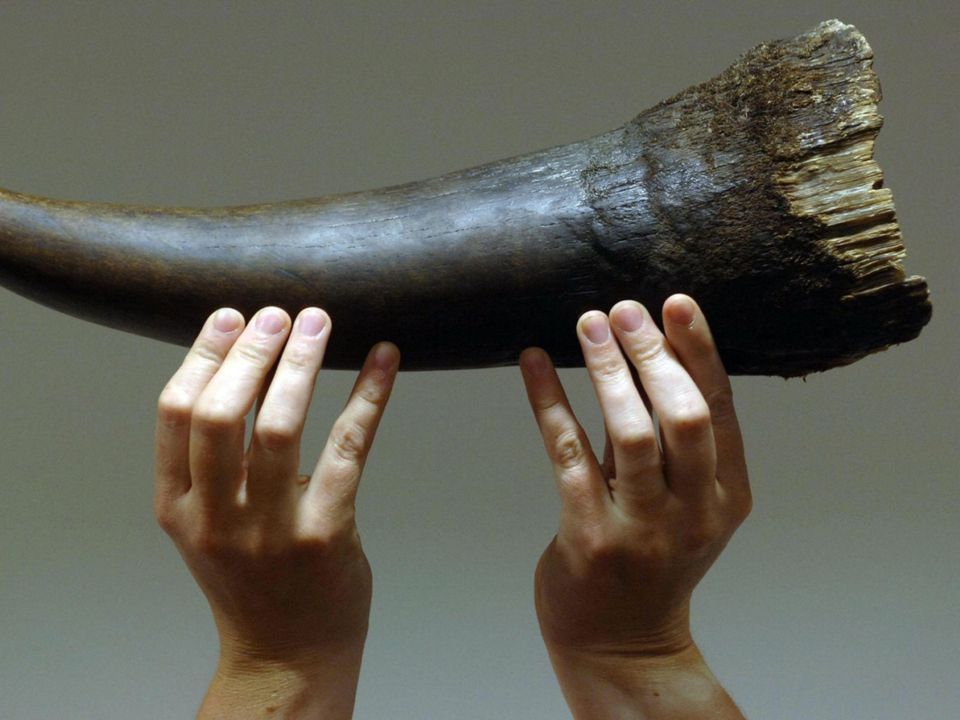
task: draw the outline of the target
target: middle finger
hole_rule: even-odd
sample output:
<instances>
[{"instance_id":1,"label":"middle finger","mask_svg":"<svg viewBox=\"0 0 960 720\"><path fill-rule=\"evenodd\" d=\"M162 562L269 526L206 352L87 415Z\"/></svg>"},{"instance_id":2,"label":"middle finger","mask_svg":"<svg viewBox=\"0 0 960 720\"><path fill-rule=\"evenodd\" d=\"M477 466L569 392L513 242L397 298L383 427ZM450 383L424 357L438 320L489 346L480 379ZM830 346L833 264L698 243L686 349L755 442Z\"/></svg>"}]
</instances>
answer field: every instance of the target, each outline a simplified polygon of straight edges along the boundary
<instances>
[{"instance_id":1,"label":"middle finger","mask_svg":"<svg viewBox=\"0 0 960 720\"><path fill-rule=\"evenodd\" d=\"M306 308L298 317L255 419L247 477L247 496L252 503L269 502L292 496L299 470L300 443L305 421L331 328L328 314L317 308Z\"/></svg>"},{"instance_id":2,"label":"middle finger","mask_svg":"<svg viewBox=\"0 0 960 720\"><path fill-rule=\"evenodd\" d=\"M613 307L611 316L618 339L637 370L642 384L659 419L663 440L667 482L675 492L693 498L703 498L716 482L716 449L709 409L698 387L683 366L645 308L634 301L624 301Z\"/></svg>"},{"instance_id":3,"label":"middle finger","mask_svg":"<svg viewBox=\"0 0 960 720\"><path fill-rule=\"evenodd\" d=\"M607 315L598 311L592 311L581 317L577 329L586 364L602 410L613 456L613 465L616 469L616 491L643 498L663 488L660 453L652 420L634 382L627 362L611 330Z\"/></svg>"}]
</instances>

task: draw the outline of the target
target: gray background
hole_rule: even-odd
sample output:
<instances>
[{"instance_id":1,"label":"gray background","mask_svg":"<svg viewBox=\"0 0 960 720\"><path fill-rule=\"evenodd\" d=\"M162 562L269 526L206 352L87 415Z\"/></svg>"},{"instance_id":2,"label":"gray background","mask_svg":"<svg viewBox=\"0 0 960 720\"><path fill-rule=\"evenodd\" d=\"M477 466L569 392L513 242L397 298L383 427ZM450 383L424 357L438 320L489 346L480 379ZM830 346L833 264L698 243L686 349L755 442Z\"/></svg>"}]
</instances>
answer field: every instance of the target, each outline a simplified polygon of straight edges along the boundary
<instances>
[{"instance_id":1,"label":"gray background","mask_svg":"<svg viewBox=\"0 0 960 720\"><path fill-rule=\"evenodd\" d=\"M876 52L887 121L876 152L895 196L909 252L908 270L929 277L935 318L918 341L809 380L735 379L755 491L755 511L697 592L694 632L713 667L749 716L756 718L946 718L956 714L960 606L957 459L957 291L958 75L960 12L956 3L846 2L663 3L617 2L286 2L3 2L0 6L0 186L56 197L164 204L211 205L294 198L397 183L594 135L692 83L707 79L760 41L795 34L833 16L858 25ZM182 718L194 712L215 662L216 636L204 600L151 515L152 424L156 395L179 362L183 350L76 321L0 290L0 716L7 718ZM532 601L532 574L537 557L554 532L558 503L516 369L402 375L361 488L359 519L375 575L375 600L356 714L363 718L557 718L567 714L537 633ZM309 467L354 379L348 372L322 374L304 448ZM583 421L597 439L600 422L584 372L562 374Z\"/></svg>"}]
</instances>

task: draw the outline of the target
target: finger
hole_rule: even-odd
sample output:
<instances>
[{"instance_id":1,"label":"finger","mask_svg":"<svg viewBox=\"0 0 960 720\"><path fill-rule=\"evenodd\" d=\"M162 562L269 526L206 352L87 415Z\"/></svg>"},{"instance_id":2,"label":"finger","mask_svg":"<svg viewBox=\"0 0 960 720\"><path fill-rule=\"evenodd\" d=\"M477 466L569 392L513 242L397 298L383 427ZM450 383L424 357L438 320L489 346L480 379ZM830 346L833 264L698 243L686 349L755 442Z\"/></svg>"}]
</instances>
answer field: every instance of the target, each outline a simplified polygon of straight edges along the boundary
<instances>
[{"instance_id":1,"label":"finger","mask_svg":"<svg viewBox=\"0 0 960 720\"><path fill-rule=\"evenodd\" d=\"M698 387L709 408L717 449L717 475L719 482L739 491L749 491L742 436L735 410L731 384L718 353L706 319L701 310L692 299L684 295L673 295L664 305L664 324L669 343Z\"/></svg>"},{"instance_id":2,"label":"finger","mask_svg":"<svg viewBox=\"0 0 960 720\"><path fill-rule=\"evenodd\" d=\"M585 433L572 412L568 400L552 363L546 352L538 348L528 348L520 355L520 367L529 402L541 433L547 454L552 464L564 512L579 520L602 515L610 498L605 479Z\"/></svg>"},{"instance_id":3,"label":"finger","mask_svg":"<svg viewBox=\"0 0 960 720\"><path fill-rule=\"evenodd\" d=\"M191 416L196 400L222 364L224 358L243 328L244 320L241 314L234 309L222 308L210 316L181 365L164 388L159 397L155 443L157 499L179 497L190 489L189 445Z\"/></svg>"},{"instance_id":4,"label":"finger","mask_svg":"<svg viewBox=\"0 0 960 720\"><path fill-rule=\"evenodd\" d=\"M399 350L392 343L382 342L371 349L360 372L345 408L334 424L307 489L307 500L317 507L330 509L334 512L341 512L353 508L360 479L378 427L395 382L400 360Z\"/></svg>"},{"instance_id":5,"label":"finger","mask_svg":"<svg viewBox=\"0 0 960 720\"><path fill-rule=\"evenodd\" d=\"M296 481L299 474L300 444L305 421L331 328L328 315L318 308L307 308L297 318L279 361L265 390L261 392L262 401L255 419L248 459L247 486L247 499L254 504L272 505L298 496Z\"/></svg>"},{"instance_id":6,"label":"finger","mask_svg":"<svg viewBox=\"0 0 960 720\"><path fill-rule=\"evenodd\" d=\"M266 308L258 312L230 350L219 369L199 396L193 410L190 434L190 465L193 484L202 502L218 504L236 497L244 475L244 418L251 409L266 376L280 352L289 331L290 319L280 308Z\"/></svg>"},{"instance_id":7,"label":"finger","mask_svg":"<svg viewBox=\"0 0 960 720\"><path fill-rule=\"evenodd\" d=\"M593 311L582 316L576 328L588 371L604 416L605 425L611 441L614 463L617 469L616 494L624 496L628 501L645 500L665 489L660 450L652 419L646 408L631 374L629 365L611 330L607 316L601 312Z\"/></svg>"},{"instance_id":8,"label":"finger","mask_svg":"<svg viewBox=\"0 0 960 720\"><path fill-rule=\"evenodd\" d=\"M663 452L667 483L676 493L690 497L703 497L714 488L716 480L716 451L709 409L696 384L681 364L666 339L644 307L634 301L623 301L612 309L611 316L617 337L636 368L658 418L664 442Z\"/></svg>"}]
</instances>

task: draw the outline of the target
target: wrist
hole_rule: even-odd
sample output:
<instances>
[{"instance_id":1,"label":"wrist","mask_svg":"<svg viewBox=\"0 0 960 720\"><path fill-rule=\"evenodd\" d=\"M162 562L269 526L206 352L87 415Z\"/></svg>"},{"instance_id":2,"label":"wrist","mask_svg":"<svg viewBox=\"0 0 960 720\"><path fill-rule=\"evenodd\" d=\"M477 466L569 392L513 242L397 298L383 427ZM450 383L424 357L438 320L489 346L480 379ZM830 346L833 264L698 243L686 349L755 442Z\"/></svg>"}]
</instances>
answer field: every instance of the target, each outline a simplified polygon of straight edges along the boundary
<instances>
[{"instance_id":1,"label":"wrist","mask_svg":"<svg viewBox=\"0 0 960 720\"><path fill-rule=\"evenodd\" d=\"M331 659L336 659L338 666L348 661L355 661L358 666L363 653L366 637L366 627L355 633L321 639L285 638L276 633L268 638L254 638L227 631L218 624L220 647L218 666L232 673L256 672L273 668L290 668L309 674L321 671L329 664Z\"/></svg>"},{"instance_id":2,"label":"wrist","mask_svg":"<svg viewBox=\"0 0 960 720\"><path fill-rule=\"evenodd\" d=\"M734 703L710 670L699 650L692 641L684 647L666 652L611 653L574 651L568 649L548 648L557 677L574 718L587 718L591 720L648 719L692 720L698 718L742 718Z\"/></svg>"},{"instance_id":3,"label":"wrist","mask_svg":"<svg viewBox=\"0 0 960 720\"><path fill-rule=\"evenodd\" d=\"M348 718L352 716L362 657L363 642L357 646L319 649L309 653L301 650L296 655L263 657L249 651L221 650L220 660L199 714L199 718L231 718L235 720L270 716L287 718L320 717L333 719Z\"/></svg>"}]
</instances>

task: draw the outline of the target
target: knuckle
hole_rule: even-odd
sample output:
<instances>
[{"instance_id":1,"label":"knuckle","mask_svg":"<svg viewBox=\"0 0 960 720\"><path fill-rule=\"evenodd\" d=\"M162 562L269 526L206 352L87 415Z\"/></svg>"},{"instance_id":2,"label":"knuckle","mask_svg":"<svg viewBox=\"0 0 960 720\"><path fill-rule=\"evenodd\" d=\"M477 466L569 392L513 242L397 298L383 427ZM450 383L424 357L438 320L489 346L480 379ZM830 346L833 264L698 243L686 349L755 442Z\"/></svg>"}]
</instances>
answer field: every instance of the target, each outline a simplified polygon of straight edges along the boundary
<instances>
[{"instance_id":1,"label":"knuckle","mask_svg":"<svg viewBox=\"0 0 960 720\"><path fill-rule=\"evenodd\" d=\"M178 427L189 423L193 409L191 398L187 392L177 385L171 384L166 386L159 396L157 407L158 420L164 425L170 427Z\"/></svg>"},{"instance_id":2,"label":"knuckle","mask_svg":"<svg viewBox=\"0 0 960 720\"><path fill-rule=\"evenodd\" d=\"M300 548L304 555L315 557L322 557L330 554L332 549L335 545L336 539L335 534L323 528L313 530L307 535L301 538L300 543Z\"/></svg>"},{"instance_id":3,"label":"knuckle","mask_svg":"<svg viewBox=\"0 0 960 720\"><path fill-rule=\"evenodd\" d=\"M352 463L362 459L365 454L367 441L367 433L365 428L355 422L343 422L336 425L331 434L331 441L334 452L340 460Z\"/></svg>"},{"instance_id":4,"label":"knuckle","mask_svg":"<svg viewBox=\"0 0 960 720\"><path fill-rule=\"evenodd\" d=\"M233 406L218 398L201 398L194 407L192 413L192 420L203 432L215 434L233 429L244 419Z\"/></svg>"},{"instance_id":5,"label":"knuckle","mask_svg":"<svg viewBox=\"0 0 960 720\"><path fill-rule=\"evenodd\" d=\"M697 438L710 428L712 420L710 410L705 401L697 399L692 399L679 404L670 411L668 419L672 430L680 438Z\"/></svg>"},{"instance_id":6,"label":"knuckle","mask_svg":"<svg viewBox=\"0 0 960 720\"><path fill-rule=\"evenodd\" d=\"M634 340L631 345L630 350L630 357L634 364L638 367L642 365L657 365L666 355L666 349L663 338L658 334L654 335L648 334Z\"/></svg>"},{"instance_id":7,"label":"knuckle","mask_svg":"<svg viewBox=\"0 0 960 720\"><path fill-rule=\"evenodd\" d=\"M159 527L168 535L172 537L176 535L179 528L173 506L169 499L163 496L158 496L154 502L154 514Z\"/></svg>"},{"instance_id":8,"label":"knuckle","mask_svg":"<svg viewBox=\"0 0 960 720\"><path fill-rule=\"evenodd\" d=\"M201 341L191 348L190 353L193 357L210 364L219 365L223 359L221 355L211 343Z\"/></svg>"},{"instance_id":9,"label":"knuckle","mask_svg":"<svg viewBox=\"0 0 960 720\"><path fill-rule=\"evenodd\" d=\"M554 396L555 397L539 398L535 399L535 407L539 417L544 419L551 418L560 418L564 417L567 411L567 406L562 397Z\"/></svg>"},{"instance_id":10,"label":"knuckle","mask_svg":"<svg viewBox=\"0 0 960 720\"><path fill-rule=\"evenodd\" d=\"M324 526L316 528L299 540L302 553L313 557L336 556L340 548L344 547L346 543L354 541L357 531L348 531L344 523L331 526Z\"/></svg>"},{"instance_id":11,"label":"knuckle","mask_svg":"<svg viewBox=\"0 0 960 720\"><path fill-rule=\"evenodd\" d=\"M700 519L696 522L691 523L683 537L683 549L685 553L699 555L713 550L723 540L725 526L715 517L709 516Z\"/></svg>"},{"instance_id":12,"label":"knuckle","mask_svg":"<svg viewBox=\"0 0 960 720\"><path fill-rule=\"evenodd\" d=\"M334 511L328 507L314 503L308 503L304 509L304 531L300 536L300 541L304 547L313 549L318 553L323 553L340 544L347 538L359 542L359 536L355 521L356 517L354 506L339 507Z\"/></svg>"},{"instance_id":13,"label":"knuckle","mask_svg":"<svg viewBox=\"0 0 960 720\"><path fill-rule=\"evenodd\" d=\"M264 370L272 364L273 354L268 347L258 343L252 342L243 342L234 347L233 352L246 364L251 366L257 370Z\"/></svg>"},{"instance_id":14,"label":"knuckle","mask_svg":"<svg viewBox=\"0 0 960 720\"><path fill-rule=\"evenodd\" d=\"M254 438L258 446L269 451L287 449L299 439L301 430L299 424L288 417L280 416L260 417L254 429Z\"/></svg>"},{"instance_id":15,"label":"knuckle","mask_svg":"<svg viewBox=\"0 0 960 720\"><path fill-rule=\"evenodd\" d=\"M727 383L708 392L705 398L714 422L721 423L731 420L736 417L732 387Z\"/></svg>"},{"instance_id":16,"label":"knuckle","mask_svg":"<svg viewBox=\"0 0 960 720\"><path fill-rule=\"evenodd\" d=\"M733 504L735 521L738 525L745 521L751 513L753 508L753 500L752 493L747 486L739 495Z\"/></svg>"},{"instance_id":17,"label":"knuckle","mask_svg":"<svg viewBox=\"0 0 960 720\"><path fill-rule=\"evenodd\" d=\"M591 370L595 379L603 383L607 383L611 384L624 380L628 373L627 369L619 350L611 349L602 353L591 362Z\"/></svg>"},{"instance_id":18,"label":"knuckle","mask_svg":"<svg viewBox=\"0 0 960 720\"><path fill-rule=\"evenodd\" d=\"M655 434L650 430L645 429L634 424L629 424L625 427L610 428L611 438L613 444L627 454L636 457L651 455L659 455L659 446Z\"/></svg>"},{"instance_id":19,"label":"knuckle","mask_svg":"<svg viewBox=\"0 0 960 720\"><path fill-rule=\"evenodd\" d=\"M223 531L217 523L209 518L203 518L198 521L190 534L189 543L192 552L200 556L215 560L224 558L235 552L229 535Z\"/></svg>"},{"instance_id":20,"label":"knuckle","mask_svg":"<svg viewBox=\"0 0 960 720\"><path fill-rule=\"evenodd\" d=\"M557 436L553 444L553 452L555 461L562 470L568 471L583 465L586 455L584 442L579 432L572 430L567 430Z\"/></svg>"},{"instance_id":21,"label":"knuckle","mask_svg":"<svg viewBox=\"0 0 960 720\"><path fill-rule=\"evenodd\" d=\"M294 343L289 343L281 358L280 363L285 370L300 374L311 372L315 362L315 355L309 351L310 349Z\"/></svg>"},{"instance_id":22,"label":"knuckle","mask_svg":"<svg viewBox=\"0 0 960 720\"><path fill-rule=\"evenodd\" d=\"M194 552L205 558L216 559L224 557L227 553L227 545L221 533L215 532L209 529L201 531L199 530L194 533L191 542L191 546Z\"/></svg>"},{"instance_id":23,"label":"knuckle","mask_svg":"<svg viewBox=\"0 0 960 720\"><path fill-rule=\"evenodd\" d=\"M374 410L378 410L383 403L384 395L384 390L381 384L377 382L377 378L370 378L365 382L361 383L356 390L356 397L367 406Z\"/></svg>"},{"instance_id":24,"label":"knuckle","mask_svg":"<svg viewBox=\"0 0 960 720\"><path fill-rule=\"evenodd\" d=\"M584 531L580 539L580 545L582 556L589 566L595 569L609 567L624 561L625 551L621 543L614 541L607 532L600 528L591 528Z\"/></svg>"}]
</instances>

